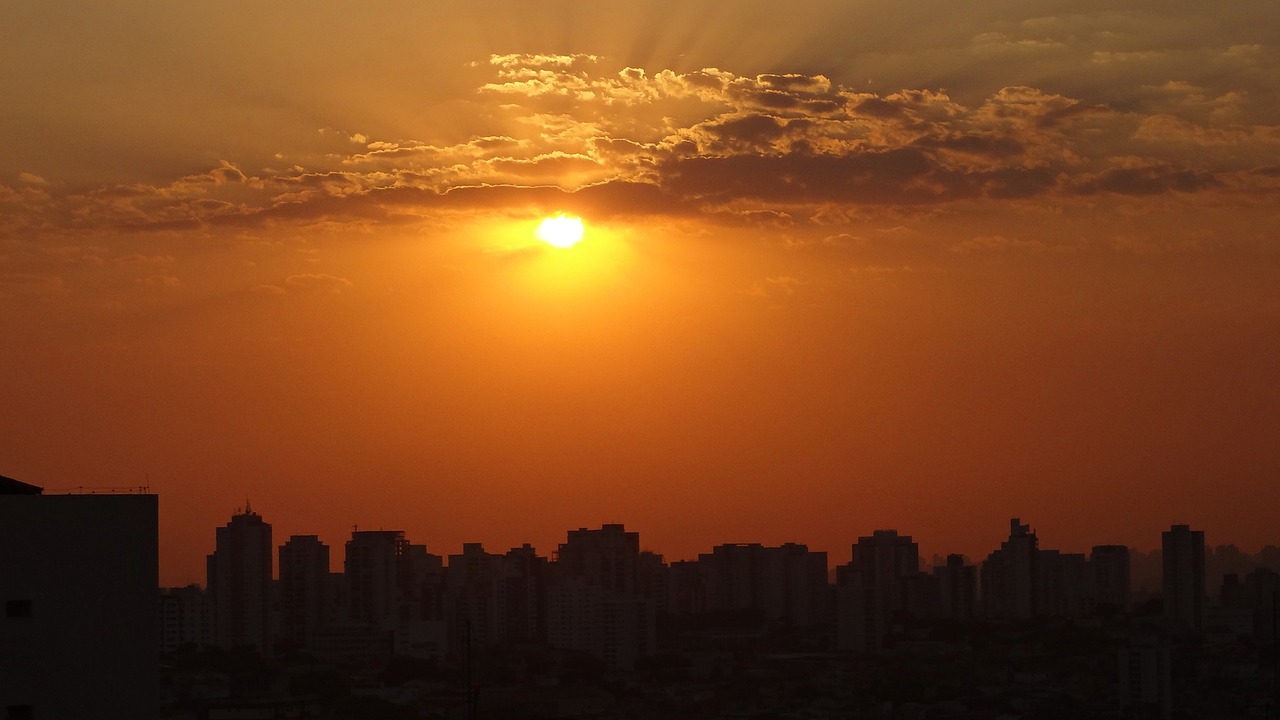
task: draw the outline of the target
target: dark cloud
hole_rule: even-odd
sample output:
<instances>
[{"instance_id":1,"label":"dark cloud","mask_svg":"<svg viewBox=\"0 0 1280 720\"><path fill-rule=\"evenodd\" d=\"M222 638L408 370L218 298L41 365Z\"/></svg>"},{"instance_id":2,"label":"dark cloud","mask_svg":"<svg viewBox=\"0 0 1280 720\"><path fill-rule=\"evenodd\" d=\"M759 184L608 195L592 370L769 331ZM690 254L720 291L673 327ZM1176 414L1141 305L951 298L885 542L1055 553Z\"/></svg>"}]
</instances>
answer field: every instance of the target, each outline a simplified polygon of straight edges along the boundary
<instances>
[{"instance_id":1,"label":"dark cloud","mask_svg":"<svg viewBox=\"0 0 1280 720\"><path fill-rule=\"evenodd\" d=\"M1220 186L1220 181L1210 173L1162 165L1158 166L1110 168L1094 175L1072 181L1072 190L1078 194L1089 195L1105 192L1133 196L1144 196L1175 192L1189 193Z\"/></svg>"},{"instance_id":2,"label":"dark cloud","mask_svg":"<svg viewBox=\"0 0 1280 720\"><path fill-rule=\"evenodd\" d=\"M943 136L924 136L914 140L912 144L925 148L947 150L974 155L987 156L994 158L1009 158L1022 154L1024 150L1023 144L1014 138L983 134L968 133Z\"/></svg>"}]
</instances>

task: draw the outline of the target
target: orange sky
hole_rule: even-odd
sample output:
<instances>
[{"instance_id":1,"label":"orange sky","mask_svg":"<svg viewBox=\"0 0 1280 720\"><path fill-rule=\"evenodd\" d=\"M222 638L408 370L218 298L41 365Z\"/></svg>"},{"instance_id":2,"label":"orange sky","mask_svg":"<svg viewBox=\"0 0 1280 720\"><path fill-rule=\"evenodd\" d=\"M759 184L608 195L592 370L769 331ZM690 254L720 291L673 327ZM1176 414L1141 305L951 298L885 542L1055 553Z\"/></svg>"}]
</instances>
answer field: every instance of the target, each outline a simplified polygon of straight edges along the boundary
<instances>
[{"instance_id":1,"label":"orange sky","mask_svg":"<svg viewBox=\"0 0 1280 720\"><path fill-rule=\"evenodd\" d=\"M41 3L0 6L0 401L0 473L51 488L147 484L161 494L161 582L201 581L214 530L248 497L278 535L317 533L340 554L351 527L399 529L439 554L476 540L497 551L528 540L548 554L569 528L625 521L647 547L681 559L723 542L804 542L843 563L856 536L887 526L915 536L925 553L987 554L1017 515L1036 526L1044 546L1080 551L1097 542L1152 548L1172 521L1250 550L1280 540L1274 525L1280 459L1280 5L1260 0L1211 7L1191 2L988 2L958 10L954 2L468 2L383 3ZM559 211L584 217L583 243L562 251L534 239L536 222Z\"/></svg>"}]
</instances>

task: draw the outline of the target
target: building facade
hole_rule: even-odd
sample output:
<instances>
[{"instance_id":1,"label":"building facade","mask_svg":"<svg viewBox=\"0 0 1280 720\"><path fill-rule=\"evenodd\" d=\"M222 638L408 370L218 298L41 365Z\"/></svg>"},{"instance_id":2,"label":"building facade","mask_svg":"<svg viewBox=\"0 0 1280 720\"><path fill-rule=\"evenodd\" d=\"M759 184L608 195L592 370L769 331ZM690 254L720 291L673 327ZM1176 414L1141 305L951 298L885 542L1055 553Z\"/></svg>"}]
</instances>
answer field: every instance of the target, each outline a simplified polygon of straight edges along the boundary
<instances>
[{"instance_id":1,"label":"building facade","mask_svg":"<svg viewBox=\"0 0 1280 720\"><path fill-rule=\"evenodd\" d=\"M61 720L97 720L101 718L127 718L145 720L158 716L158 496L141 492L126 494L45 495L36 487L0 476L0 712L11 718L57 718Z\"/></svg>"}]
</instances>

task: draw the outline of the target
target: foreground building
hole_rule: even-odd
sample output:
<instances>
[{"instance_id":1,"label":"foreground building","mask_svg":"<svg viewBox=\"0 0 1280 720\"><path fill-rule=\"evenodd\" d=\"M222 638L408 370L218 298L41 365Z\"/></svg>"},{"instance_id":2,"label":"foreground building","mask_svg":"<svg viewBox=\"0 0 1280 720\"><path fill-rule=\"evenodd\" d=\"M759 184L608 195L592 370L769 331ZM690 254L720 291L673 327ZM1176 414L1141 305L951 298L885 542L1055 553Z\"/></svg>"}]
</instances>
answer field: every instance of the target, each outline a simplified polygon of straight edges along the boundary
<instances>
[{"instance_id":1,"label":"foreground building","mask_svg":"<svg viewBox=\"0 0 1280 720\"><path fill-rule=\"evenodd\" d=\"M144 720L158 717L158 497L141 490L125 494L84 494L46 495L37 487L0 476L0 636L0 712L7 718L78 720L121 718Z\"/></svg>"}]
</instances>

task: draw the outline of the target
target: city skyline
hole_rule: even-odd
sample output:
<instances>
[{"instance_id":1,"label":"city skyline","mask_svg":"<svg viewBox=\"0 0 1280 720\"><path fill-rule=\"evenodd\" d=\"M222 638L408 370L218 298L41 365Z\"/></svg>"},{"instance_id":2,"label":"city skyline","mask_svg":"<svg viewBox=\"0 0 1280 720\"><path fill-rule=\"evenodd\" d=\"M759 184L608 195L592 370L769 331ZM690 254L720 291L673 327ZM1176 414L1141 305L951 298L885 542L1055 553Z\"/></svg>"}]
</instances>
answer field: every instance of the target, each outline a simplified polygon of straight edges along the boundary
<instances>
[{"instance_id":1,"label":"city skyline","mask_svg":"<svg viewBox=\"0 0 1280 720\"><path fill-rule=\"evenodd\" d=\"M683 555L664 553L648 534L638 547L640 551L653 554L667 565L695 561L714 548L737 546L801 546L828 558L827 569L833 580L841 566L857 560L858 547L871 540L894 542L905 538L910 544L920 568L941 568L958 556L974 567L999 556L1014 538L1028 535L1037 540L1040 534L1032 522L1023 523L1021 518L1012 518L1001 530L1002 535L992 546L971 552L945 548L921 548L912 529L876 528L853 533L844 545L833 548L817 547L799 537L773 542L748 537L715 542ZM469 548L490 552L516 551L538 553L540 548L548 548L540 557L553 558L552 548L562 544L564 537L588 531L590 527L627 527L623 522L604 522L561 529L550 543L541 544L525 541L509 545L490 543L482 538L473 538L455 547L441 546L401 529L381 527L375 529L354 524L347 529L348 534L332 538L310 532L272 534L273 523L246 504L232 511L230 523L216 528L219 538L234 525L247 523L266 526L274 541L262 546L282 551L299 543L316 548L323 547L327 570L341 575L346 561L341 552L329 552L330 542L336 547L356 537L372 538L395 536L441 558L447 568L449 558L464 558L453 551L469 552ZM1048 546L1032 545L1033 550L1052 553L1085 554L1119 548L1127 555L1137 553L1150 559L1159 557L1166 548L1170 531L1187 530L1186 524L1172 523L1156 533L1154 547L1132 546L1107 542L1104 538L1096 538L1079 547L1061 547L1051 537ZM1280 542L1272 542L1255 549L1241 548L1227 539L1205 544L1203 530L1196 530L1202 545L1201 551L1237 553L1240 557L1227 563L1245 563L1239 567L1218 567L1220 574L1255 567L1248 563L1271 552L1280 557ZM162 577L161 587L203 586L214 565L207 564L198 577L171 582ZM274 553L267 564L275 581L280 579ZM1159 594L1160 587L1150 586L1145 592ZM1204 578L1218 580L1206 575L1204 568L1199 571ZM631 534L640 538L641 532L633 528ZM214 553L208 556L208 563L213 562ZM1208 592L1216 592L1216 587L1209 587Z\"/></svg>"},{"instance_id":2,"label":"city skyline","mask_svg":"<svg viewBox=\"0 0 1280 720\"><path fill-rule=\"evenodd\" d=\"M979 3L816 0L786 7L766 0L633 0L461 3L391 0L373 6L123 1L0 6L0 136L8 139L0 168L0 472L50 488L147 485L160 495L160 573L168 584L199 579L212 528L248 496L282 533L342 538L351 525L394 527L435 547L554 545L563 529L624 521L673 559L736 540L803 542L842 560L852 538L881 527L908 530L927 552L983 555L1002 542L1009 517L1032 521L1045 541L1071 552L1101 541L1150 551L1169 524L1185 524L1253 551L1275 541L1274 508L1280 505L1280 241L1280 5L1261 0L1212 7L1189 2L1066 0Z\"/></svg>"}]
</instances>

